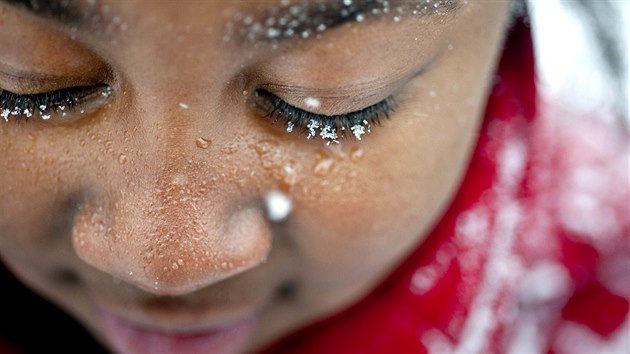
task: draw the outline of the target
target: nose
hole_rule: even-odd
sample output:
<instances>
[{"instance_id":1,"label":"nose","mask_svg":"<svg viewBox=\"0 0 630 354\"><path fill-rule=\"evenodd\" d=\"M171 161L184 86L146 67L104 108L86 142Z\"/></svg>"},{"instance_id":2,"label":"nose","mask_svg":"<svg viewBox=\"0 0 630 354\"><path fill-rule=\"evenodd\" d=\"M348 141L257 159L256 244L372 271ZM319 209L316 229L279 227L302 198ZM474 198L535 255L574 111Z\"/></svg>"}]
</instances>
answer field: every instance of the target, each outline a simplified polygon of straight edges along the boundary
<instances>
[{"instance_id":1,"label":"nose","mask_svg":"<svg viewBox=\"0 0 630 354\"><path fill-rule=\"evenodd\" d=\"M255 205L245 206L235 203L233 198L221 191L209 192L202 187L190 182L186 175L175 175L151 188L140 188L130 193L118 193L119 197L89 197L80 207L75 218L72 238L75 251L82 260L102 271L151 293L159 295L181 295L209 285L259 265L265 261L271 247L271 231L262 209Z\"/></svg>"}]
</instances>

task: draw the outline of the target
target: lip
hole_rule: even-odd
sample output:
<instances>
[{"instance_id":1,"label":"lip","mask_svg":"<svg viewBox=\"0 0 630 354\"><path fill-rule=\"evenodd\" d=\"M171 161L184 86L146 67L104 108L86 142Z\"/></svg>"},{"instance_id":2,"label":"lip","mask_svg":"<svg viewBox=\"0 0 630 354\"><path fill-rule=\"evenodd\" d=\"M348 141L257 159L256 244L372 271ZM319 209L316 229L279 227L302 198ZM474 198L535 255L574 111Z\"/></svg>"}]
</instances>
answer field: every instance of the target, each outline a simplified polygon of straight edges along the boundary
<instances>
[{"instance_id":1,"label":"lip","mask_svg":"<svg viewBox=\"0 0 630 354\"><path fill-rule=\"evenodd\" d=\"M170 331L132 321L101 308L99 310L106 338L116 353L125 354L176 353L181 354L195 353L234 354L243 352L251 338L258 321L258 316L253 314L228 323L224 325L186 331Z\"/></svg>"}]
</instances>

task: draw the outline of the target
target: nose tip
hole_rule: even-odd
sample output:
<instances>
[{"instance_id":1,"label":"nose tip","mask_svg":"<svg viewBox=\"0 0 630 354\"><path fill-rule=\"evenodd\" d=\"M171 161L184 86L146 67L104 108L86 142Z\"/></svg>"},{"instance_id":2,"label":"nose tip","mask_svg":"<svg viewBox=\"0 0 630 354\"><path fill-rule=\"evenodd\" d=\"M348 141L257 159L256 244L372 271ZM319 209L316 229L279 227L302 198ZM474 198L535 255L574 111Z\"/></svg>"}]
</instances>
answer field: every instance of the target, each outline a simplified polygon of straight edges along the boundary
<instances>
[{"instance_id":1,"label":"nose tip","mask_svg":"<svg viewBox=\"0 0 630 354\"><path fill-rule=\"evenodd\" d=\"M75 219L73 234L73 245L76 252L82 260L101 271L156 295L182 295L233 276L264 263L271 249L271 231L262 211L258 208L253 207L240 210L227 217L222 218L216 217L205 223L208 227L194 227L203 224L198 222L177 223L177 218L155 218L140 220L131 216L127 217L108 218L104 208L90 204L82 207ZM118 220L114 224L107 220ZM139 222L143 225L132 225Z\"/></svg>"}]
</instances>

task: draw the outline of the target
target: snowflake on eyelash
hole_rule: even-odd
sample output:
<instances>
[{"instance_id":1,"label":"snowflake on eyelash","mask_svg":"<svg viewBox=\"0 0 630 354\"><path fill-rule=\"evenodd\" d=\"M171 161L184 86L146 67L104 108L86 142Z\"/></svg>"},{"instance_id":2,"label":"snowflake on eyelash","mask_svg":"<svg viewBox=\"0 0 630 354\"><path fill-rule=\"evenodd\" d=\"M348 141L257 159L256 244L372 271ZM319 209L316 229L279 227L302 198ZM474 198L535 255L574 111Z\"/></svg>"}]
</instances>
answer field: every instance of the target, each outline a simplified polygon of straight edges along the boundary
<instances>
[{"instance_id":1,"label":"snowflake on eyelash","mask_svg":"<svg viewBox=\"0 0 630 354\"><path fill-rule=\"evenodd\" d=\"M352 125L351 129L354 135L357 140L361 140L362 134L363 136L366 132L365 127L361 125L358 124L353 126Z\"/></svg>"},{"instance_id":2,"label":"snowflake on eyelash","mask_svg":"<svg viewBox=\"0 0 630 354\"><path fill-rule=\"evenodd\" d=\"M1 114L0 115L1 116L2 116L6 123L7 121L8 123L8 118L11 112L9 109L3 109Z\"/></svg>"},{"instance_id":3,"label":"snowflake on eyelash","mask_svg":"<svg viewBox=\"0 0 630 354\"><path fill-rule=\"evenodd\" d=\"M327 123L320 131L320 135L324 140L328 140L327 144L328 146L332 142L339 144L336 128L328 124Z\"/></svg>"},{"instance_id":4,"label":"snowflake on eyelash","mask_svg":"<svg viewBox=\"0 0 630 354\"><path fill-rule=\"evenodd\" d=\"M317 121L313 119L312 118L309 122L308 126L307 124L307 128L309 131L309 135L308 133L307 139L312 139L310 138L316 137L317 133L317 129L320 127L320 123Z\"/></svg>"}]
</instances>

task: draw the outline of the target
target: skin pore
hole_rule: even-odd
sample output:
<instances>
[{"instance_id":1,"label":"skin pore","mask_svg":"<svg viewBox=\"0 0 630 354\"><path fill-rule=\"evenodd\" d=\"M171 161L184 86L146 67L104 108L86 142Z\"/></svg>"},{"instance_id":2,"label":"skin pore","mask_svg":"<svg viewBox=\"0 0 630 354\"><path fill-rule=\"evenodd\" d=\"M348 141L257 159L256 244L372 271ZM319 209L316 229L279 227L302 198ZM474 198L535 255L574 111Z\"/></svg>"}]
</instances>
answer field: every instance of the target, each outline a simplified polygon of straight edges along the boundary
<instances>
[{"instance_id":1,"label":"skin pore","mask_svg":"<svg viewBox=\"0 0 630 354\"><path fill-rule=\"evenodd\" d=\"M21 280L72 314L108 347L113 348L103 320L104 313L161 333L196 333L246 321L246 334L229 348L233 352L256 350L300 326L345 307L367 293L413 249L436 222L458 186L476 137L509 15L510 1L457 1L435 13L413 13L425 0L398 1L390 12L360 17L322 28L316 23L302 23L298 34L278 34L269 19L303 1L148 1L78 0L49 13L3 0L0 9L0 89L20 96L77 87L90 87L93 94L65 111L47 109L51 118L8 116L0 125L0 257ZM359 123L367 133L332 139L308 135L307 122L289 134L286 118L270 114L270 95L321 118L349 114L391 98L395 109L379 122ZM265 211L265 195L278 190L291 201L292 211L283 221L272 222ZM262 23L251 37L252 23Z\"/></svg>"}]
</instances>

